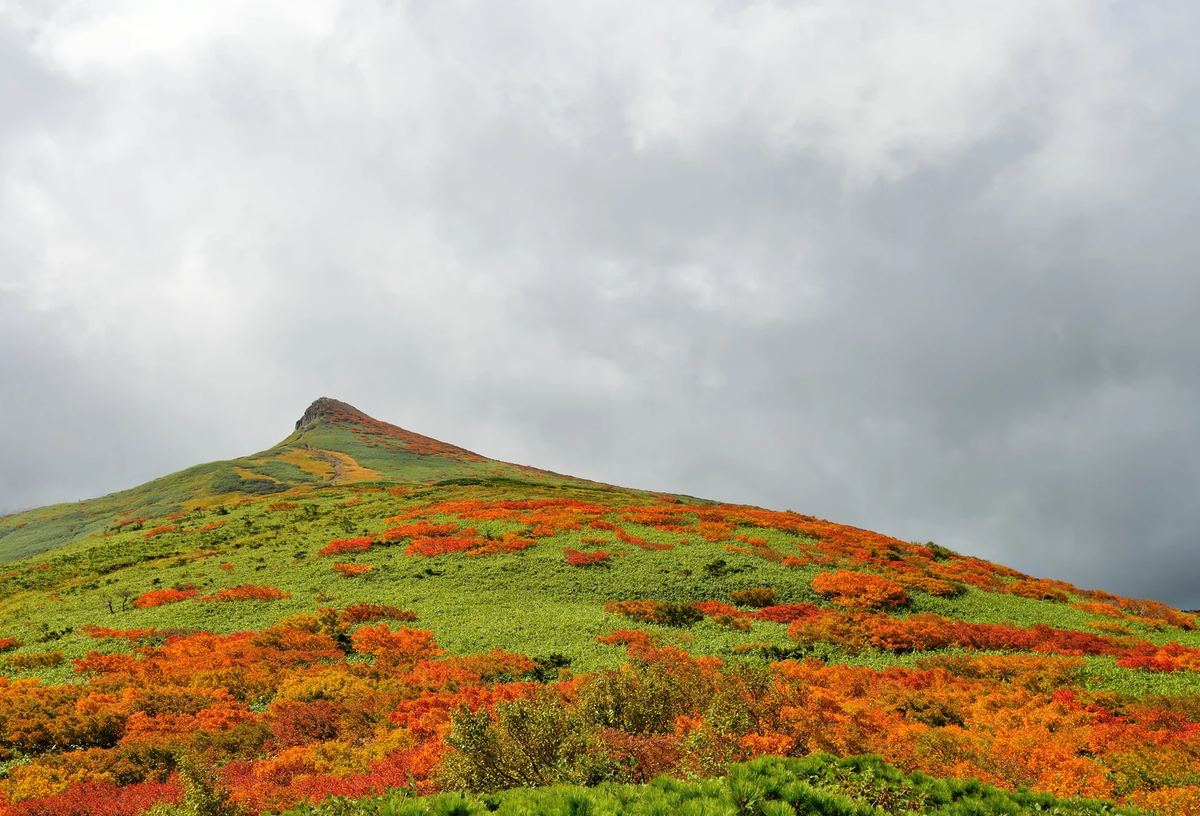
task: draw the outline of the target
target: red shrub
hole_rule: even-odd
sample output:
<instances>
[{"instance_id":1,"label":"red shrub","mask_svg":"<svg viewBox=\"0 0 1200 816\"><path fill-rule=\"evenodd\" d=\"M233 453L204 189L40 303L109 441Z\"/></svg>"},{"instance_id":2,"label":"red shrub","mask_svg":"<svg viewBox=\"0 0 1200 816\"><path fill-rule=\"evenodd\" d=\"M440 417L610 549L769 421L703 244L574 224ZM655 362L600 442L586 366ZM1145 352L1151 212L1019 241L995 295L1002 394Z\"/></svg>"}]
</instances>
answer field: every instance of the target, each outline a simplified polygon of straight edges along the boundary
<instances>
[{"instance_id":1,"label":"red shrub","mask_svg":"<svg viewBox=\"0 0 1200 816\"><path fill-rule=\"evenodd\" d=\"M584 552L568 548L564 548L564 552L567 556L566 561L568 565L575 567L586 567L605 562L610 558L612 554L604 551Z\"/></svg>"},{"instance_id":2,"label":"red shrub","mask_svg":"<svg viewBox=\"0 0 1200 816\"><path fill-rule=\"evenodd\" d=\"M787 623L816 616L820 613L820 608L811 604L802 603L782 605L767 606L749 615L757 620Z\"/></svg>"},{"instance_id":3,"label":"red shrub","mask_svg":"<svg viewBox=\"0 0 1200 816\"><path fill-rule=\"evenodd\" d=\"M346 540L341 539L333 540L330 544L318 551L318 556L328 556L337 555L348 552L353 553L363 553L370 549L372 542L371 537L362 537Z\"/></svg>"},{"instance_id":4,"label":"red shrub","mask_svg":"<svg viewBox=\"0 0 1200 816\"><path fill-rule=\"evenodd\" d=\"M186 600L197 595L197 591L193 589L182 590L176 589L149 590L132 601L134 606L141 609L150 608Z\"/></svg>"},{"instance_id":5,"label":"red shrub","mask_svg":"<svg viewBox=\"0 0 1200 816\"><path fill-rule=\"evenodd\" d=\"M1135 654L1116 660L1117 665L1125 668L1136 669L1158 672L1173 672L1179 669L1178 664L1169 657L1157 655Z\"/></svg>"},{"instance_id":6,"label":"red shrub","mask_svg":"<svg viewBox=\"0 0 1200 816\"><path fill-rule=\"evenodd\" d=\"M182 789L177 780L173 778L167 782L142 782L119 787L107 782L85 782L77 783L61 793L8 805L4 811L5 816L136 816L159 802L176 803L182 795Z\"/></svg>"},{"instance_id":7,"label":"red shrub","mask_svg":"<svg viewBox=\"0 0 1200 816\"><path fill-rule=\"evenodd\" d=\"M344 709L344 705L326 700L318 699L310 702L287 700L277 702L272 705L270 715L272 720L271 729L276 740L284 747L300 746L319 741L336 740L339 734L339 721Z\"/></svg>"}]
</instances>

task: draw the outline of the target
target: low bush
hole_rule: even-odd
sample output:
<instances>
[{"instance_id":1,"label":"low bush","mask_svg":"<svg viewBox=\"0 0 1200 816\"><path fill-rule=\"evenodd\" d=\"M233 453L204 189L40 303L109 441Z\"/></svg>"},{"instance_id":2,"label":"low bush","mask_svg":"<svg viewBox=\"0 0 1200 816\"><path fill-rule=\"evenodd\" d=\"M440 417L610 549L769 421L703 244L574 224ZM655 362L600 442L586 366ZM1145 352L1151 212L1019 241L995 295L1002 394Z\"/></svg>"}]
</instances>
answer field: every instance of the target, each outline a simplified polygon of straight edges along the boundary
<instances>
[{"instance_id":1,"label":"low bush","mask_svg":"<svg viewBox=\"0 0 1200 816\"><path fill-rule=\"evenodd\" d=\"M729 601L738 606L746 606L758 609L773 605L776 599L774 589L760 587L751 589L728 592Z\"/></svg>"},{"instance_id":2,"label":"low bush","mask_svg":"<svg viewBox=\"0 0 1200 816\"><path fill-rule=\"evenodd\" d=\"M811 587L814 591L846 609L859 610L892 609L908 604L909 598L903 587L894 582L873 574L846 570L840 570L832 573L822 572L813 579Z\"/></svg>"}]
</instances>

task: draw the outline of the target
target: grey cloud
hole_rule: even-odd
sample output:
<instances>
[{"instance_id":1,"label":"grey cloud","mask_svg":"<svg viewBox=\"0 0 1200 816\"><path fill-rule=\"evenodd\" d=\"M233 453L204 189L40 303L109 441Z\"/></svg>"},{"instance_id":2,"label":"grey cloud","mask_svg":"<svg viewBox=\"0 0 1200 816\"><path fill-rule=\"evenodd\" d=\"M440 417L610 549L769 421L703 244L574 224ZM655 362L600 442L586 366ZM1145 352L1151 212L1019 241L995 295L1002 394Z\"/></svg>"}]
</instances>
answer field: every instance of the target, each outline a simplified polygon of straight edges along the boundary
<instances>
[{"instance_id":1,"label":"grey cloud","mask_svg":"<svg viewBox=\"0 0 1200 816\"><path fill-rule=\"evenodd\" d=\"M28 80L0 91L26 124L0 134L0 282L5 356L5 445L26 476L0 482L0 506L14 507L125 487L168 470L273 444L312 397L327 393L404 426L495 456L607 481L797 510L987 556L1032 573L1197 606L1194 496L1200 483L1196 321L1196 59L1183 34L1199 21L1190 4L916 5L902 16L875 3L670 4L653 9L526 2L479 10L457 3L324 6L271 14L185 3L170 13L119 4L85 19L68 11L0 20L0 65L17 65Z\"/></svg>"}]
</instances>

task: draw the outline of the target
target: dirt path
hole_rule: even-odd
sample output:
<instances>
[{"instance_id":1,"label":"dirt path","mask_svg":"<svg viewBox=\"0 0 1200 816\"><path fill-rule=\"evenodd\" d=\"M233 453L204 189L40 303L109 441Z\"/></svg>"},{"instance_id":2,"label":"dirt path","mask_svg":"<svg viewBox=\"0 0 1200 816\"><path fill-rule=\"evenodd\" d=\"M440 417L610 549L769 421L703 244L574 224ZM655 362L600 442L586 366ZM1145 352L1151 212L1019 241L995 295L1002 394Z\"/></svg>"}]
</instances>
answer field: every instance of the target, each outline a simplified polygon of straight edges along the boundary
<instances>
[{"instance_id":1,"label":"dirt path","mask_svg":"<svg viewBox=\"0 0 1200 816\"><path fill-rule=\"evenodd\" d=\"M344 477L344 470L342 462L336 457L326 452L313 449L308 443L304 443L305 449L315 458L330 464L333 468L333 474L328 483L332 485L340 482Z\"/></svg>"}]
</instances>

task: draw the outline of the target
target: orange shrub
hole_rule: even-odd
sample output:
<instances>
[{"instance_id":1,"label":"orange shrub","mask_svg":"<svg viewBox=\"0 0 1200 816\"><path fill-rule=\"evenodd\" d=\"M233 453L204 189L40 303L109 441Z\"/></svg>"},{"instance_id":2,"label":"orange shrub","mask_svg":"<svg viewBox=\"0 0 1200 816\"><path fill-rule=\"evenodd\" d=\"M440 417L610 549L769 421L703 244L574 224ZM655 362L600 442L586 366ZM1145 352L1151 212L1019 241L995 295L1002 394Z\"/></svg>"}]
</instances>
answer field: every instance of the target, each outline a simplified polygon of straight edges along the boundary
<instances>
[{"instance_id":1,"label":"orange shrub","mask_svg":"<svg viewBox=\"0 0 1200 816\"><path fill-rule=\"evenodd\" d=\"M1068 596L1062 589L1055 585L1058 582L1051 582L1038 579L1016 580L1005 586L1003 591L1008 594L1034 599L1051 601L1059 603L1064 603L1068 601Z\"/></svg>"},{"instance_id":2,"label":"orange shrub","mask_svg":"<svg viewBox=\"0 0 1200 816\"><path fill-rule=\"evenodd\" d=\"M922 572L889 569L884 571L884 577L897 583L906 589L920 591L940 597L954 597L963 593L965 589L962 585L939 579Z\"/></svg>"},{"instance_id":3,"label":"orange shrub","mask_svg":"<svg viewBox=\"0 0 1200 816\"><path fill-rule=\"evenodd\" d=\"M536 540L519 536L515 532L504 533L500 540L490 539L478 539L479 545L468 551L468 555L474 556L494 554L508 554L521 551L537 544Z\"/></svg>"},{"instance_id":4,"label":"orange shrub","mask_svg":"<svg viewBox=\"0 0 1200 816\"><path fill-rule=\"evenodd\" d=\"M954 639L952 632L945 626L946 619L932 614L923 614L902 618L894 618L886 616L872 616L862 621L864 631L868 634L871 645L883 649L898 652L921 651L942 649L952 644Z\"/></svg>"},{"instance_id":5,"label":"orange shrub","mask_svg":"<svg viewBox=\"0 0 1200 816\"><path fill-rule=\"evenodd\" d=\"M391 542L407 539L423 538L453 535L458 529L456 524L450 523L437 525L427 522L417 522L398 526L387 530L380 536L382 541Z\"/></svg>"},{"instance_id":6,"label":"orange shrub","mask_svg":"<svg viewBox=\"0 0 1200 816\"><path fill-rule=\"evenodd\" d=\"M52 667L60 664L65 660L62 651L54 651L56 652L18 655L11 655L5 659L13 669L21 671L38 668Z\"/></svg>"},{"instance_id":7,"label":"orange shrub","mask_svg":"<svg viewBox=\"0 0 1200 816\"><path fill-rule=\"evenodd\" d=\"M149 538L168 533L176 532L179 528L175 525L162 525L154 528L143 534L143 538Z\"/></svg>"},{"instance_id":8,"label":"orange shrub","mask_svg":"<svg viewBox=\"0 0 1200 816\"><path fill-rule=\"evenodd\" d=\"M437 537L422 537L414 539L405 550L406 555L418 555L426 557L432 557L449 553L466 551L475 547L478 543L475 539L443 536Z\"/></svg>"},{"instance_id":9,"label":"orange shrub","mask_svg":"<svg viewBox=\"0 0 1200 816\"><path fill-rule=\"evenodd\" d=\"M374 655L378 657L401 662L413 662L442 654L443 650L437 647L433 632L402 627L393 633L385 623L374 627L363 627L354 632L352 639L355 651Z\"/></svg>"},{"instance_id":10,"label":"orange shrub","mask_svg":"<svg viewBox=\"0 0 1200 816\"><path fill-rule=\"evenodd\" d=\"M333 565L334 570L344 576L351 577L365 574L373 569L375 565L367 564L338 563Z\"/></svg>"},{"instance_id":11,"label":"orange shrub","mask_svg":"<svg viewBox=\"0 0 1200 816\"><path fill-rule=\"evenodd\" d=\"M340 620L345 624L352 625L358 623L388 619L402 621L414 621L418 618L414 612L391 606L359 602L342 609L339 614Z\"/></svg>"},{"instance_id":12,"label":"orange shrub","mask_svg":"<svg viewBox=\"0 0 1200 816\"><path fill-rule=\"evenodd\" d=\"M93 676L110 674L115 675L129 675L135 671L137 661L133 656L125 654L107 654L90 650L84 658L73 660L75 671L80 674Z\"/></svg>"},{"instance_id":13,"label":"orange shrub","mask_svg":"<svg viewBox=\"0 0 1200 816\"><path fill-rule=\"evenodd\" d=\"M153 637L157 630L153 627L142 629L121 630L91 625L85 625L81 629L94 639L121 639L133 642Z\"/></svg>"},{"instance_id":14,"label":"orange shrub","mask_svg":"<svg viewBox=\"0 0 1200 816\"><path fill-rule=\"evenodd\" d=\"M1072 605L1075 608L1093 614L1122 619L1128 616L1116 606L1108 603L1096 602L1086 602Z\"/></svg>"},{"instance_id":15,"label":"orange shrub","mask_svg":"<svg viewBox=\"0 0 1200 816\"><path fill-rule=\"evenodd\" d=\"M908 595L900 585L881 577L867 573L840 570L833 573L824 572L817 575L811 583L812 589L838 605L848 609L867 610L896 608L905 605L909 600Z\"/></svg>"},{"instance_id":16,"label":"orange shrub","mask_svg":"<svg viewBox=\"0 0 1200 816\"><path fill-rule=\"evenodd\" d=\"M646 622L655 622L660 602L654 601L636 601L628 600L624 601L605 603L604 608L605 612L621 615L637 621Z\"/></svg>"},{"instance_id":17,"label":"orange shrub","mask_svg":"<svg viewBox=\"0 0 1200 816\"><path fill-rule=\"evenodd\" d=\"M134 606L141 609L150 608L186 600L197 595L197 590L191 589L182 590L168 589L147 591L132 601Z\"/></svg>"},{"instance_id":18,"label":"orange shrub","mask_svg":"<svg viewBox=\"0 0 1200 816\"><path fill-rule=\"evenodd\" d=\"M275 588L267 586L241 585L236 587L220 590L214 595L204 597L199 600L205 601L226 602L244 600L254 600L271 601L290 597L290 593L285 593Z\"/></svg>"},{"instance_id":19,"label":"orange shrub","mask_svg":"<svg viewBox=\"0 0 1200 816\"><path fill-rule=\"evenodd\" d=\"M747 631L752 628L752 624L742 615L733 615L724 613L720 613L711 617L713 622L723 627L738 631Z\"/></svg>"}]
</instances>

